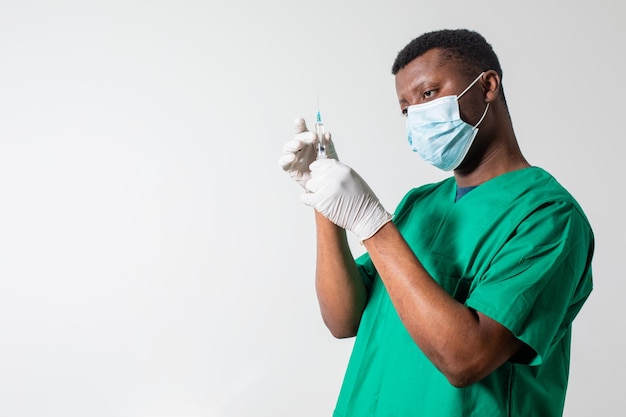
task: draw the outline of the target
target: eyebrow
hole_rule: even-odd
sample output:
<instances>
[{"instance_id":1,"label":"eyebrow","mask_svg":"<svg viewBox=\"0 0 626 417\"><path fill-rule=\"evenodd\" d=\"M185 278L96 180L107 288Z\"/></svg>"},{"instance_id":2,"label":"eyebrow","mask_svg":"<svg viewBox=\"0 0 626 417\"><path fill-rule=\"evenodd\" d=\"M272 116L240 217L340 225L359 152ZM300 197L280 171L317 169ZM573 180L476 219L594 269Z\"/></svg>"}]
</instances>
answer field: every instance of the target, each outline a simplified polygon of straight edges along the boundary
<instances>
[{"instance_id":1,"label":"eyebrow","mask_svg":"<svg viewBox=\"0 0 626 417\"><path fill-rule=\"evenodd\" d=\"M407 93L411 96L413 96L415 92L423 89L426 85L431 84L439 83L439 81L434 81L431 76L427 78L419 80L418 82L408 84ZM399 101L401 108L405 104L409 104L409 101L403 98Z\"/></svg>"}]
</instances>

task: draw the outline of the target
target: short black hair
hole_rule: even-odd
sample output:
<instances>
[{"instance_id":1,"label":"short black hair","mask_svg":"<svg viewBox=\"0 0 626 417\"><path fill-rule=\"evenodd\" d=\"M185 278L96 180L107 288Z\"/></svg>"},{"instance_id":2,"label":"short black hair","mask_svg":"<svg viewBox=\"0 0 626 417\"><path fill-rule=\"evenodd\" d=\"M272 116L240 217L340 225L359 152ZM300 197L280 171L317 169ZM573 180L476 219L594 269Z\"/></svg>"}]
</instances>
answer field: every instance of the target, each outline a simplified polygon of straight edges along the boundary
<instances>
[{"instance_id":1,"label":"short black hair","mask_svg":"<svg viewBox=\"0 0 626 417\"><path fill-rule=\"evenodd\" d=\"M445 29L425 33L414 39L399 52L392 67L392 74L395 75L413 60L432 49L439 48L443 53L443 58L458 62L463 73L470 77L476 77L481 71L495 70L502 80L502 70L498 59L492 47L483 36L474 31L463 29Z\"/></svg>"}]
</instances>

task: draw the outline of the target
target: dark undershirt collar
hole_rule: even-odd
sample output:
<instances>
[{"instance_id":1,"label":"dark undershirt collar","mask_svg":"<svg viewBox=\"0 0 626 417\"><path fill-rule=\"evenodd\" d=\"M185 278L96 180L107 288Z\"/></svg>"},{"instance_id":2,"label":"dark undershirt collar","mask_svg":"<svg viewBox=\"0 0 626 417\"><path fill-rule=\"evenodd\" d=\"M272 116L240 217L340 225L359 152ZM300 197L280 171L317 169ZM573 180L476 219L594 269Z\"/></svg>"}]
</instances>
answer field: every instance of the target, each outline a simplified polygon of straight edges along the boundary
<instances>
[{"instance_id":1,"label":"dark undershirt collar","mask_svg":"<svg viewBox=\"0 0 626 417\"><path fill-rule=\"evenodd\" d=\"M462 187L457 186L456 193L456 200L454 201L457 201L462 197L468 193L472 190L476 188L478 186L474 186Z\"/></svg>"}]
</instances>

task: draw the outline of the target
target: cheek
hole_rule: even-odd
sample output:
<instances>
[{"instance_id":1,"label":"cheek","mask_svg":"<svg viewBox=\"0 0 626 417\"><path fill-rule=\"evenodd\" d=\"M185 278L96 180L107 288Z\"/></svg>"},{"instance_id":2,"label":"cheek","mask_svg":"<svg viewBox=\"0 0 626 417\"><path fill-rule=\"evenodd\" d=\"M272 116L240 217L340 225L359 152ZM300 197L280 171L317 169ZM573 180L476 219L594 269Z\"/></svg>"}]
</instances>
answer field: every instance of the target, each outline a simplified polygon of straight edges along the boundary
<instances>
[{"instance_id":1,"label":"cheek","mask_svg":"<svg viewBox=\"0 0 626 417\"><path fill-rule=\"evenodd\" d=\"M483 101L477 100L468 101L460 106L460 113L462 120L471 125L474 126L479 122L485 110L487 103ZM481 124L484 123L484 119Z\"/></svg>"}]
</instances>

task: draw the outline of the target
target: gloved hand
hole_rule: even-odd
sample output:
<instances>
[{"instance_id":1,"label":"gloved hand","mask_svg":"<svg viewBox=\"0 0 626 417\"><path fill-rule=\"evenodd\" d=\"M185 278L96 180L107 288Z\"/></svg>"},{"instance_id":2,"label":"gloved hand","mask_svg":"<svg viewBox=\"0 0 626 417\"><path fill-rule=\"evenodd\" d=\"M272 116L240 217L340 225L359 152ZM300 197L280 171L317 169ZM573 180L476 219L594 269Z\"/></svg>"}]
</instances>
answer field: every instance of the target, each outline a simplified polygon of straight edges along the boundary
<instances>
[{"instance_id":1,"label":"gloved hand","mask_svg":"<svg viewBox=\"0 0 626 417\"><path fill-rule=\"evenodd\" d=\"M295 135L293 139L285 144L283 148L283 154L279 160L279 165L299 184L305 189L306 182L310 179L310 172L309 165L316 160L317 154L317 145L318 141L317 134L308 130L304 119L298 118L295 122ZM324 138L327 158L338 159L334 146L332 142L330 133L326 131Z\"/></svg>"},{"instance_id":2,"label":"gloved hand","mask_svg":"<svg viewBox=\"0 0 626 417\"><path fill-rule=\"evenodd\" d=\"M337 225L356 234L362 242L371 237L384 225L392 219L391 215L386 211L374 193L365 181L350 167L334 159L320 159L311 164L311 178L306 184L306 191L301 197L303 203L314 208L331 221Z\"/></svg>"}]
</instances>

